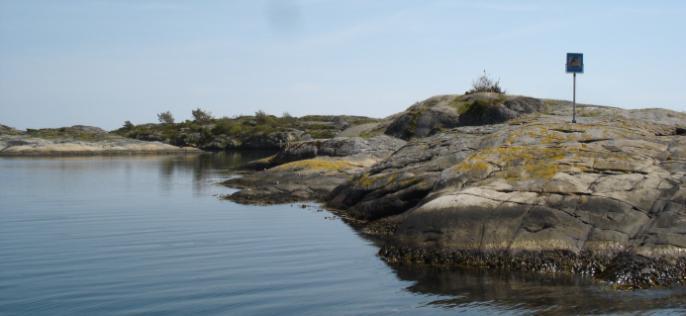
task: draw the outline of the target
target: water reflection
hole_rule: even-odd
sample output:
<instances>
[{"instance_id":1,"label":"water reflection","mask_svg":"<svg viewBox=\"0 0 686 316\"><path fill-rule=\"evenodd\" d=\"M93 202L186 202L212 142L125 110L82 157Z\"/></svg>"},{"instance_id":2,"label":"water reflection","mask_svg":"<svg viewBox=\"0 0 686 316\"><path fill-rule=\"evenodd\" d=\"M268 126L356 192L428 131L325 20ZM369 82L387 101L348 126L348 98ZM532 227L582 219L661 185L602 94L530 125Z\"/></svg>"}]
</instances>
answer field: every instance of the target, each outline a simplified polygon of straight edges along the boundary
<instances>
[{"instance_id":1,"label":"water reflection","mask_svg":"<svg viewBox=\"0 0 686 316\"><path fill-rule=\"evenodd\" d=\"M184 185L188 183L190 178L193 195L197 197L213 193L216 189L215 184L227 178L247 162L269 156L274 151L253 150L212 153L171 155L136 155L90 156L26 157L1 157L7 161L15 161L2 167L12 169L17 172L24 172L29 173L35 171L44 172L43 176L53 177L52 181L75 181L81 177L93 177L95 172L118 170L124 177L123 185L128 188L135 186L137 181L150 181L144 174L157 171L159 180L154 184L164 192L171 193L175 184ZM106 183L97 183L98 186Z\"/></svg>"},{"instance_id":2,"label":"water reflection","mask_svg":"<svg viewBox=\"0 0 686 316\"><path fill-rule=\"evenodd\" d=\"M60 314L60 308L85 308L98 297L114 311L127 315L127 306L149 306L150 310L175 311L179 314L203 314L193 308L213 308L226 314L241 306L245 314L290 314L318 314L325 314L338 307L338 314L382 314L401 309L407 314L502 313L582 314L603 313L685 313L686 289L618 292L580 278L473 270L445 269L417 266L387 266L372 256L381 242L363 235L370 243L360 242L344 224L306 215L300 208L243 206L207 197L214 193L226 193L226 188L213 185L233 174L245 162L269 155L264 152L230 152L203 155L110 157L0 160L0 257L9 259L0 262L0 309L33 311L34 305L45 307L44 314ZM102 278L119 287L121 297L111 298L109 289L101 288ZM303 302L313 304L310 310L298 309ZM187 293L206 301L190 300ZM189 191L202 198L188 198ZM154 290L139 293L141 288ZM90 314L103 314L94 309Z\"/></svg>"},{"instance_id":3,"label":"water reflection","mask_svg":"<svg viewBox=\"0 0 686 316\"><path fill-rule=\"evenodd\" d=\"M549 275L499 272L494 271L434 268L426 266L401 266L389 265L400 280L413 282L406 290L412 293L442 297L426 305L449 310L473 310L480 306L491 307L512 312L549 314L554 315L571 314L621 313L642 311L654 313L659 311L669 313L686 313L686 288L678 289L657 289L637 291L618 291L594 282L590 279L566 275ZM194 192L201 193L205 187L217 181L205 181L213 176L228 177L239 167L247 161L261 158L271 154L263 152L232 152L227 153L189 157L169 157L161 166L161 173L169 180L175 172L185 172L189 170L193 173ZM357 233L362 237L367 239L378 247L382 246L383 241Z\"/></svg>"},{"instance_id":4,"label":"water reflection","mask_svg":"<svg viewBox=\"0 0 686 316\"><path fill-rule=\"evenodd\" d=\"M411 292L444 296L450 297L434 301L428 304L448 309L470 307L477 305L496 306L509 311L533 311L544 314L576 314L621 313L643 311L655 312L659 310L668 313L686 313L686 289L657 289L634 291L617 291L583 278L564 275L548 275L499 272L479 270L445 269L422 266L390 266L401 280L415 282L405 289Z\"/></svg>"},{"instance_id":5,"label":"water reflection","mask_svg":"<svg viewBox=\"0 0 686 316\"><path fill-rule=\"evenodd\" d=\"M196 155L179 155L162 157L159 163L160 185L165 191L169 191L175 180L175 175L185 177L190 174L192 178L192 188L194 195L204 194L209 186L213 186L217 181L229 176L248 161L263 158L273 153L271 151L240 151L213 153L208 153Z\"/></svg>"}]
</instances>

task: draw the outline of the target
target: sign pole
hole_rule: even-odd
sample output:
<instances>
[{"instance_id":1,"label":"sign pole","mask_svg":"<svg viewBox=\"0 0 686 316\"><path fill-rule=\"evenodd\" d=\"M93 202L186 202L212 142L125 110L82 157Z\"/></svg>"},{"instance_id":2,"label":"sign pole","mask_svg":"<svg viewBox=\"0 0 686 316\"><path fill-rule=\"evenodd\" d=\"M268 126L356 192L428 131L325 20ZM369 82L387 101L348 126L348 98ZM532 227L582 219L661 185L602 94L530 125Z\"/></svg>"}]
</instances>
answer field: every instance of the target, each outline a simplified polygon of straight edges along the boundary
<instances>
[{"instance_id":1,"label":"sign pole","mask_svg":"<svg viewBox=\"0 0 686 316\"><path fill-rule=\"evenodd\" d=\"M581 53L567 53L566 72L569 73L573 73L573 112L572 123L576 123L576 77L577 73L584 73L583 54Z\"/></svg>"},{"instance_id":2,"label":"sign pole","mask_svg":"<svg viewBox=\"0 0 686 316\"><path fill-rule=\"evenodd\" d=\"M573 73L573 116L572 123L576 123L576 73L577 72Z\"/></svg>"}]
</instances>

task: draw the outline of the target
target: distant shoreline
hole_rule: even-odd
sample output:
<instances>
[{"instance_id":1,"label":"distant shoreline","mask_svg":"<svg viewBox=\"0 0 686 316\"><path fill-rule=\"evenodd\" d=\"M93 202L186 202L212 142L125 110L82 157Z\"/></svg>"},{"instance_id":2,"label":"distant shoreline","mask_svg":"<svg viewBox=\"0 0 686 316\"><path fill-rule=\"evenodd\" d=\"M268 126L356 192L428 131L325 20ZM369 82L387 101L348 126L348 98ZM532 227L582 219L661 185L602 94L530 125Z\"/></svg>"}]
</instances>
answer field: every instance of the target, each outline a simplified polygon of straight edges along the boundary
<instances>
[{"instance_id":1,"label":"distant shoreline","mask_svg":"<svg viewBox=\"0 0 686 316\"><path fill-rule=\"evenodd\" d=\"M162 154L197 153L203 152L199 149L188 147L180 147L160 142L150 142L132 139L110 134L98 128L81 126L59 129L45 129L44 135L33 135L1 125L0 134L0 156L8 157L27 156L35 157L44 156L48 157L73 156L118 155L139 155Z\"/></svg>"}]
</instances>

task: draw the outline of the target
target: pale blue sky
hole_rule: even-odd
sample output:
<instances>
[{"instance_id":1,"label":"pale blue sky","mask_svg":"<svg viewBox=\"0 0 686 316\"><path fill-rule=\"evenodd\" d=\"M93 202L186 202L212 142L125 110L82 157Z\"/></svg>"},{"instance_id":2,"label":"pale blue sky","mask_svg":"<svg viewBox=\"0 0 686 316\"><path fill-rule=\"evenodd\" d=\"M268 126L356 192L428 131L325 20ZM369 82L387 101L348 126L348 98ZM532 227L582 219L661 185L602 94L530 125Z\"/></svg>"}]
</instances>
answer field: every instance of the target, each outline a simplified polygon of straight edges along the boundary
<instances>
[{"instance_id":1,"label":"pale blue sky","mask_svg":"<svg viewBox=\"0 0 686 316\"><path fill-rule=\"evenodd\" d=\"M678 1L334 1L326 0L258 1L66 0L62 1L0 0L0 123L22 128L53 127L77 124L94 125L113 130L129 119L135 124L156 121L155 114L170 109L179 120L188 118L192 108L201 107L220 117L252 113L259 109L279 115L286 110L293 115L314 114L352 114L382 117L402 110L412 103L437 94L463 93L484 68L500 80L509 93L551 98L571 99L571 76L564 73L565 52L584 52L586 72L578 78L578 101L631 108L656 106L686 111L686 2Z\"/></svg>"}]
</instances>

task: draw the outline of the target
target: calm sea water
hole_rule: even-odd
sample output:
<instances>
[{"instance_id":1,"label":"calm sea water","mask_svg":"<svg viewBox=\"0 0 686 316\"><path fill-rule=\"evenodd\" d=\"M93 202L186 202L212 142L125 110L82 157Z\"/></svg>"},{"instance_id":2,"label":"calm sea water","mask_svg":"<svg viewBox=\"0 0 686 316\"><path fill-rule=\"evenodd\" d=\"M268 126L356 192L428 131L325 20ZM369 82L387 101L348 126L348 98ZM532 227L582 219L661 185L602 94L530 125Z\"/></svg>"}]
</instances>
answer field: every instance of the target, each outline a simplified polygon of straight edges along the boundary
<instances>
[{"instance_id":1,"label":"calm sea water","mask_svg":"<svg viewBox=\"0 0 686 316\"><path fill-rule=\"evenodd\" d=\"M532 275L512 275L487 272L390 267L376 256L377 246L331 214L312 205L306 208L295 205L266 206L245 206L222 200L218 197L231 191L216 183L232 175L232 169L242 162L257 157L257 152L195 156L131 157L34 159L0 159L0 315L364 315L510 314L623 313L677 314L686 312L686 293L683 289L618 292L574 278L544 278Z\"/></svg>"}]
</instances>

